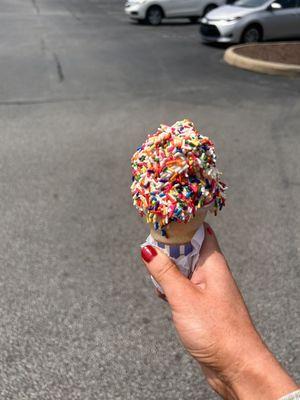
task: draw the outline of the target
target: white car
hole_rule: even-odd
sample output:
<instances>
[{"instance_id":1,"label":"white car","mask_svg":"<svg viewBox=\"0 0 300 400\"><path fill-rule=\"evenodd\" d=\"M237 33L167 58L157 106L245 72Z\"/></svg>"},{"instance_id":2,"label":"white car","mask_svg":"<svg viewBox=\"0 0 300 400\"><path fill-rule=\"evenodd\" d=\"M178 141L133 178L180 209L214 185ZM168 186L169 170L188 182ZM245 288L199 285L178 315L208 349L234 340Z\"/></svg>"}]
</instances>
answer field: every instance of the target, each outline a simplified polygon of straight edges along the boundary
<instances>
[{"instance_id":1,"label":"white car","mask_svg":"<svg viewBox=\"0 0 300 400\"><path fill-rule=\"evenodd\" d=\"M125 5L125 13L131 18L140 22L144 21L152 25L159 25L163 18L188 18L193 23L198 21L199 17L203 16L217 7L226 3L226 0L128 0Z\"/></svg>"},{"instance_id":2,"label":"white car","mask_svg":"<svg viewBox=\"0 0 300 400\"><path fill-rule=\"evenodd\" d=\"M201 19L200 29L200 33L204 42L236 43L241 42L247 43L268 40L274 40L296 38L300 38L300 0L238 0L232 5L227 5L214 10Z\"/></svg>"}]
</instances>

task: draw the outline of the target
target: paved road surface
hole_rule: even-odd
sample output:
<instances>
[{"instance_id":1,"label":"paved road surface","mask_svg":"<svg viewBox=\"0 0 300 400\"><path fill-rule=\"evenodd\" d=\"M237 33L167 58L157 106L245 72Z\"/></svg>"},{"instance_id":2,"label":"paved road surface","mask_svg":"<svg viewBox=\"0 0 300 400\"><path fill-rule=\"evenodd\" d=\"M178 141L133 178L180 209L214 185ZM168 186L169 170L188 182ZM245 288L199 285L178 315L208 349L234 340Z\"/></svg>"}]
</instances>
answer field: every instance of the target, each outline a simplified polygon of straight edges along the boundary
<instances>
[{"instance_id":1,"label":"paved road surface","mask_svg":"<svg viewBox=\"0 0 300 400\"><path fill-rule=\"evenodd\" d=\"M153 295L153 290L139 259L139 245L148 233L131 206L129 195L129 157L149 132L153 131L160 122L171 123L184 117L192 118L202 130L214 138L220 155L219 164L230 187L228 205L218 218L210 218L260 331L271 348L290 371L297 376L296 350L300 343L296 339L299 323L296 314L299 297L299 184L300 81L260 75L234 69L222 63L222 49L201 45L196 26L180 22L153 28L129 23L123 13L121 0L2 0L0 6L0 180L1 184L0 265L0 398L7 400L77 400L188 400L217 398L204 382L195 363L181 348L172 327L167 306Z\"/></svg>"}]
</instances>

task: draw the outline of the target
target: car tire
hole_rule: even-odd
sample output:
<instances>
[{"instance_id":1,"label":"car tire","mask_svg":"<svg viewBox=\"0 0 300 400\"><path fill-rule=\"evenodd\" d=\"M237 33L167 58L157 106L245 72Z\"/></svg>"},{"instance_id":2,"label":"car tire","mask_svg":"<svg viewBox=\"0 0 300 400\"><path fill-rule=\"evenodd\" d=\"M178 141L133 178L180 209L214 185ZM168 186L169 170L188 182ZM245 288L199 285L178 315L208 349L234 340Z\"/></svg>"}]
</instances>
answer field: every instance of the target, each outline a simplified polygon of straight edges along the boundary
<instances>
[{"instance_id":1,"label":"car tire","mask_svg":"<svg viewBox=\"0 0 300 400\"><path fill-rule=\"evenodd\" d=\"M214 9L218 7L218 6L214 4L210 4L206 6L203 12L203 15L201 16L204 16Z\"/></svg>"},{"instance_id":2,"label":"car tire","mask_svg":"<svg viewBox=\"0 0 300 400\"><path fill-rule=\"evenodd\" d=\"M244 43L256 43L262 41L263 36L263 32L261 27L258 25L251 25L244 29L241 39L241 42Z\"/></svg>"},{"instance_id":3,"label":"car tire","mask_svg":"<svg viewBox=\"0 0 300 400\"><path fill-rule=\"evenodd\" d=\"M197 16L192 16L194 17L189 17L190 22L193 24L197 23L199 19L199 17Z\"/></svg>"},{"instance_id":4,"label":"car tire","mask_svg":"<svg viewBox=\"0 0 300 400\"><path fill-rule=\"evenodd\" d=\"M163 12L161 8L158 6L151 6L147 11L145 21L146 19L147 24L154 26L157 26L161 24L163 16Z\"/></svg>"}]
</instances>

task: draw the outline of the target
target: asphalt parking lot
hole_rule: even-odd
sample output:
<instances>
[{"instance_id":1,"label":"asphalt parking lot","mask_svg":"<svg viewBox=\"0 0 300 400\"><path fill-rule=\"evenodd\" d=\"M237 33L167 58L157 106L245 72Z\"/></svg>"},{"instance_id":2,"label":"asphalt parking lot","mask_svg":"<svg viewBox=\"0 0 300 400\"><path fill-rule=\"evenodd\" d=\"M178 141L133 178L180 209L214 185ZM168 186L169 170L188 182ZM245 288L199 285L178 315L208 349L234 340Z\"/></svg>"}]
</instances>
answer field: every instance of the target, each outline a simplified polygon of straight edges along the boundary
<instances>
[{"instance_id":1,"label":"asphalt parking lot","mask_svg":"<svg viewBox=\"0 0 300 400\"><path fill-rule=\"evenodd\" d=\"M223 48L201 45L197 27L183 21L168 22L157 28L130 23L123 12L123 2L114 0L2 0L0 6L0 166L0 258L0 398L7 400L77 400L171 400L217 399L216 395L207 387L196 364L181 347L173 329L167 305L156 297L139 257L139 245L147 235L147 230L131 205L129 190L130 177L129 160L136 147L162 122L170 124L185 117L191 118L202 131L214 138L219 156L219 165L229 186L227 206L218 217L210 219L259 330L269 346L288 370L299 380L299 362L295 356L299 347L299 184L300 80L260 75L232 68L222 61Z\"/></svg>"}]
</instances>

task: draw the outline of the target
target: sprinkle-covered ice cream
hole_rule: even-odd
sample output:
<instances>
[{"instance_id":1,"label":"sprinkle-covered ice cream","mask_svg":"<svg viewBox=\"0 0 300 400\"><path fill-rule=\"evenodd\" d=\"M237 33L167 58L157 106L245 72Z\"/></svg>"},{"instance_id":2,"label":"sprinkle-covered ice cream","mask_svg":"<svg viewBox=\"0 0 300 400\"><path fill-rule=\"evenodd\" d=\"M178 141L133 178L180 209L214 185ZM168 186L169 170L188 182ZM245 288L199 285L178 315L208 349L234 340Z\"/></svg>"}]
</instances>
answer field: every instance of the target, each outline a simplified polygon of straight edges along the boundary
<instances>
[{"instance_id":1,"label":"sprinkle-covered ice cream","mask_svg":"<svg viewBox=\"0 0 300 400\"><path fill-rule=\"evenodd\" d=\"M134 204L141 216L145 216L148 223L153 223L155 229L161 229L164 235L164 228L171 222L187 223L194 217L197 209L212 205L215 213L225 205L225 193L226 185L220 181L220 173L216 167L216 156L213 142L207 137L200 134L195 128L192 122L186 119L176 122L173 126L161 125L157 132L148 136L147 140L137 150L131 159L132 179L131 192Z\"/></svg>"}]
</instances>

